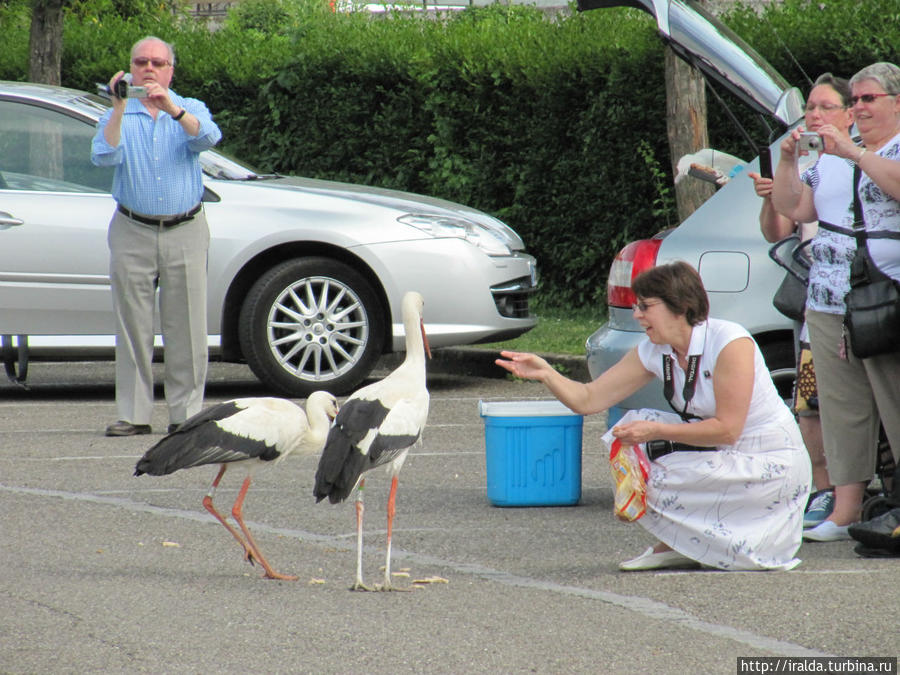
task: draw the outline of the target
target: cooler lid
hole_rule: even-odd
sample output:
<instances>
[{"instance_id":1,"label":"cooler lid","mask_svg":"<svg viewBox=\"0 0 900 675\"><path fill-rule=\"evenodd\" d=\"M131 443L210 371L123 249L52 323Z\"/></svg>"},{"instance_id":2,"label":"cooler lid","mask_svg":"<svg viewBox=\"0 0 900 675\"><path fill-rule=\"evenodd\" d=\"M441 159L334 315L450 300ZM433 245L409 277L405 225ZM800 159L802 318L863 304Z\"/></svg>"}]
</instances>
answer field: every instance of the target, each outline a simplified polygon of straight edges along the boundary
<instances>
[{"instance_id":1,"label":"cooler lid","mask_svg":"<svg viewBox=\"0 0 900 675\"><path fill-rule=\"evenodd\" d=\"M532 417L571 416L578 415L556 399L550 400L495 401L479 400L479 414L483 417Z\"/></svg>"}]
</instances>

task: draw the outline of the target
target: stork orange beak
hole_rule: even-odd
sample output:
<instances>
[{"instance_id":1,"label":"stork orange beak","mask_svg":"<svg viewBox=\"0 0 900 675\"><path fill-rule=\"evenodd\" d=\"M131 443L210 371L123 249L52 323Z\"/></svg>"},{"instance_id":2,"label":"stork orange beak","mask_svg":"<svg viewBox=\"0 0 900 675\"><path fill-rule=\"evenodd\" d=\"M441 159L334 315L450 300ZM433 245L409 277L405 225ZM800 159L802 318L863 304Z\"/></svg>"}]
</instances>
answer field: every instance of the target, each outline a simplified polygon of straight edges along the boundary
<instances>
[{"instance_id":1,"label":"stork orange beak","mask_svg":"<svg viewBox=\"0 0 900 675\"><path fill-rule=\"evenodd\" d=\"M424 350L430 360L432 356L426 332L424 326L424 319L420 319L420 327L423 340Z\"/></svg>"}]
</instances>

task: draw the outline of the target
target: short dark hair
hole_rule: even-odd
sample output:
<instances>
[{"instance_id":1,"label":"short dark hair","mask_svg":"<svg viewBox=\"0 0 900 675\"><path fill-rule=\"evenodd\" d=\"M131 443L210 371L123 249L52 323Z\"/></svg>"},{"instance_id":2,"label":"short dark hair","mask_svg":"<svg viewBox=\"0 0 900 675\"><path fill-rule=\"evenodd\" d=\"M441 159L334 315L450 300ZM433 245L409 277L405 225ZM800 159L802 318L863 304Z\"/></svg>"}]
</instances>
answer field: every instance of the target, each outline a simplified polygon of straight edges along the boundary
<instances>
[{"instance_id":1,"label":"short dark hair","mask_svg":"<svg viewBox=\"0 0 900 675\"><path fill-rule=\"evenodd\" d=\"M843 106L848 107L850 103L851 90L849 81L847 79L838 77L829 72L820 75L815 81L811 89L817 86L829 86L840 96Z\"/></svg>"},{"instance_id":2,"label":"short dark hair","mask_svg":"<svg viewBox=\"0 0 900 675\"><path fill-rule=\"evenodd\" d=\"M632 290L639 299L658 298L663 301L670 311L677 315L684 315L689 325L694 326L706 320L709 313L709 300L699 273L688 263L681 261L655 266L639 274L632 282Z\"/></svg>"}]
</instances>

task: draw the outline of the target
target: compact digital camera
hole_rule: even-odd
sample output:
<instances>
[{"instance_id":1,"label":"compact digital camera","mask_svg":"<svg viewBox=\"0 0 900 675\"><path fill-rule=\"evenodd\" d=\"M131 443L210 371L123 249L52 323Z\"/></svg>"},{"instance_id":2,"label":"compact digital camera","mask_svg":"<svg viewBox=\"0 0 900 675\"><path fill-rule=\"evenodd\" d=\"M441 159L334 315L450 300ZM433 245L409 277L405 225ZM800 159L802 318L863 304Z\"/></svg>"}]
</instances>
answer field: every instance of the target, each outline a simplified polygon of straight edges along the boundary
<instances>
[{"instance_id":1,"label":"compact digital camera","mask_svg":"<svg viewBox=\"0 0 900 675\"><path fill-rule=\"evenodd\" d=\"M801 132L797 147L802 151L813 152L821 152L824 148L824 139L817 132Z\"/></svg>"},{"instance_id":2,"label":"compact digital camera","mask_svg":"<svg viewBox=\"0 0 900 675\"><path fill-rule=\"evenodd\" d=\"M146 88L142 86L135 86L131 85L132 77L130 73L125 75L115 83L115 92L106 84L97 84L98 91L102 94L109 96L115 96L120 99L129 98L147 98L147 93Z\"/></svg>"}]
</instances>

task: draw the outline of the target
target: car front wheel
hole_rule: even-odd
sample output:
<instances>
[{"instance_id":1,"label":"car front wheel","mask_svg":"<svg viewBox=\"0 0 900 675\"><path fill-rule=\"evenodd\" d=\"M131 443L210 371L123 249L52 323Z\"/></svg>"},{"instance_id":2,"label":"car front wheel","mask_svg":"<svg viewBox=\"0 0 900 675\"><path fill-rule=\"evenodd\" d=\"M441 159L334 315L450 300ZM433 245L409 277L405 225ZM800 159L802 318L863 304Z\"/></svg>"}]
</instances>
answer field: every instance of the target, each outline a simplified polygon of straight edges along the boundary
<instances>
[{"instance_id":1,"label":"car front wheel","mask_svg":"<svg viewBox=\"0 0 900 675\"><path fill-rule=\"evenodd\" d=\"M373 369L383 349L385 329L384 313L370 283L349 266L329 258L311 257L288 260L276 266L261 276L252 287L242 306L239 322L239 337L243 353L253 372L261 381L287 396L304 397L317 390L326 390L338 396L352 391Z\"/></svg>"}]
</instances>

